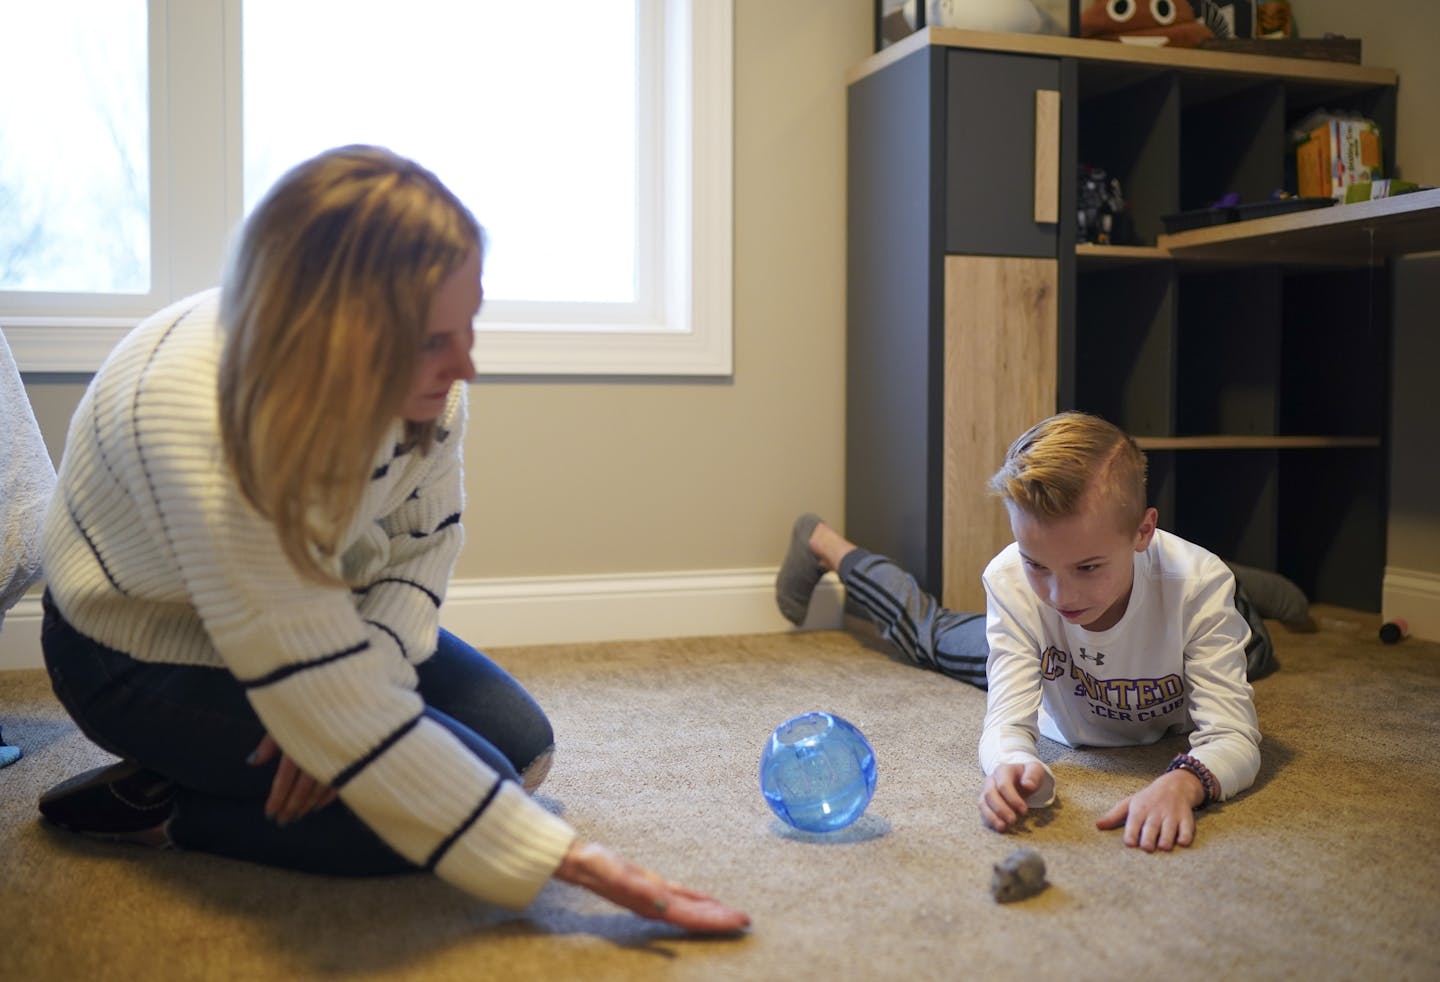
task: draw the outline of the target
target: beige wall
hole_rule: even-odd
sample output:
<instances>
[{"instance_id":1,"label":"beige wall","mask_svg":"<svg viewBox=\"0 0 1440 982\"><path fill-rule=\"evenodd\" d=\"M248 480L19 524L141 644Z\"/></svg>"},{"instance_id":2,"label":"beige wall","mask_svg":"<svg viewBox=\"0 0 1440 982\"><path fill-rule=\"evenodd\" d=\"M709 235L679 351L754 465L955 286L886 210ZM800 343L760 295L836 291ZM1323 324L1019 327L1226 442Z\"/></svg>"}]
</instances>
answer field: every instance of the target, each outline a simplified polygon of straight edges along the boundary
<instances>
[{"instance_id":1,"label":"beige wall","mask_svg":"<svg viewBox=\"0 0 1440 982\"><path fill-rule=\"evenodd\" d=\"M1436 125L1435 93L1440 90L1440 60L1436 54L1440 41L1440 5L1431 0L1387 0L1362 4L1353 0L1293 0L1297 22L1304 36L1318 36L1331 32L1362 40L1362 60L1367 64L1396 69L1400 76L1397 128L1394 145L1401 176L1421 183L1440 184L1440 126Z\"/></svg>"},{"instance_id":2,"label":"beige wall","mask_svg":"<svg viewBox=\"0 0 1440 982\"><path fill-rule=\"evenodd\" d=\"M479 385L472 393L472 431L467 448L469 541L457 574L480 577L737 568L778 564L793 515L808 509L840 517L843 507L845 194L845 70L870 52L871 37L869 0L807 0L797 3L738 0L735 21L734 271L735 365L733 378L717 382L524 383Z\"/></svg>"},{"instance_id":3,"label":"beige wall","mask_svg":"<svg viewBox=\"0 0 1440 982\"><path fill-rule=\"evenodd\" d=\"M1399 173L1411 181L1440 186L1440 125L1434 98L1440 90L1440 4L1430 0L1389 0L1383 4L1367 4L1346 0L1301 0L1295 5L1301 30L1306 36L1331 32L1361 38L1364 62L1394 68L1400 75L1397 128L1394 145ZM1428 359L1400 358L1394 366L1393 393L1397 418L1393 427L1391 509L1387 542L1387 567L1440 575L1440 497L1433 492L1440 482L1440 392L1434 384L1436 365ZM1403 338L1397 340L1404 351L1419 350Z\"/></svg>"},{"instance_id":4,"label":"beige wall","mask_svg":"<svg viewBox=\"0 0 1440 982\"><path fill-rule=\"evenodd\" d=\"M780 5L766 0L737 0L735 22L734 272L735 366L733 377L722 381L537 381L488 383L474 387L467 449L467 545L456 570L459 578L746 568L778 565L793 515L808 509L839 517L843 510L845 187L845 71L871 51L871 0L804 0ZM83 385L30 380L29 390L48 443L56 455Z\"/></svg>"}]
</instances>

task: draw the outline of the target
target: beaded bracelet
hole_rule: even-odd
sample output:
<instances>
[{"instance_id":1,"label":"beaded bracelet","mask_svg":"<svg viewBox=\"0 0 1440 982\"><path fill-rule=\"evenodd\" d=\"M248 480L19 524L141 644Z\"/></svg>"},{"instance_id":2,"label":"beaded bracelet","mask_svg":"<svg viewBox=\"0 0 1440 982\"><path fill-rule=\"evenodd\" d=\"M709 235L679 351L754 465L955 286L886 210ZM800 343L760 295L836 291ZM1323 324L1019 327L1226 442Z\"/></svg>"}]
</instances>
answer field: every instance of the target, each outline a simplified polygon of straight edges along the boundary
<instances>
[{"instance_id":1,"label":"beaded bracelet","mask_svg":"<svg viewBox=\"0 0 1440 982\"><path fill-rule=\"evenodd\" d=\"M1211 803L1221 801L1221 791L1219 782L1203 763L1191 755L1182 753L1177 755L1166 768L1166 773L1176 770L1185 770L1196 776L1202 783L1205 793L1205 800L1197 807L1202 808Z\"/></svg>"}]
</instances>

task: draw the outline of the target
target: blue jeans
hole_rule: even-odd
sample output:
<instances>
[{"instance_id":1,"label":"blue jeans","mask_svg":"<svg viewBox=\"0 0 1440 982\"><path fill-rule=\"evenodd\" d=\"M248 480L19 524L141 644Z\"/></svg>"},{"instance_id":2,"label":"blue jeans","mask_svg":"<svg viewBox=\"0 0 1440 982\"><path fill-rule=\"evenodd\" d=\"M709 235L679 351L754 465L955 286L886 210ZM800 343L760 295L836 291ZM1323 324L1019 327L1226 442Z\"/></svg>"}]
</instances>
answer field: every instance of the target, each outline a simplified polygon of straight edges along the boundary
<instances>
[{"instance_id":1,"label":"blue jeans","mask_svg":"<svg viewBox=\"0 0 1440 982\"><path fill-rule=\"evenodd\" d=\"M176 846L285 868L337 875L374 875L413 871L418 868L392 850L339 800L282 827L265 817L263 807L278 766L278 758L260 767L246 763L266 731L233 676L226 669L142 662L93 641L73 629L45 595L42 647L54 692L85 735L105 750L157 772L176 784L176 807L168 831ZM437 652L416 668L426 716L448 729L485 764L511 780L554 745L551 724L533 698L503 669L449 632L440 630Z\"/></svg>"}]
</instances>

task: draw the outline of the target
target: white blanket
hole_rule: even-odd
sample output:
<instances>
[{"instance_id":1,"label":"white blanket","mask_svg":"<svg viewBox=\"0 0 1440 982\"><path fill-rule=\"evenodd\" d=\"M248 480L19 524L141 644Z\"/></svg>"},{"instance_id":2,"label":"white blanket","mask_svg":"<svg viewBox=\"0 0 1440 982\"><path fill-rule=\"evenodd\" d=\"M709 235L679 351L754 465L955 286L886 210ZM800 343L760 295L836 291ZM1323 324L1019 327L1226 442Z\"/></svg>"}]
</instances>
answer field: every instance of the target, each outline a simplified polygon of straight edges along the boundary
<instances>
[{"instance_id":1,"label":"white blanket","mask_svg":"<svg viewBox=\"0 0 1440 982\"><path fill-rule=\"evenodd\" d=\"M0 624L5 613L41 575L41 528L55 485L55 471L41 435L16 364L4 336L0 332Z\"/></svg>"}]
</instances>

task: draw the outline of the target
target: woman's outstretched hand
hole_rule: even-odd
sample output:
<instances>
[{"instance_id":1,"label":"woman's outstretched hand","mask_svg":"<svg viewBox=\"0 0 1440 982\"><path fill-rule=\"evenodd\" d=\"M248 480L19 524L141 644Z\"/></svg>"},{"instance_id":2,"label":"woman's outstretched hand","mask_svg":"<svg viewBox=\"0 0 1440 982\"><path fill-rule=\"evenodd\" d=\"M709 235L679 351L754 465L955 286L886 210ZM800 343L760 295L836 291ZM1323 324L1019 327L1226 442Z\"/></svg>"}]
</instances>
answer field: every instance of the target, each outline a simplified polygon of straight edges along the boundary
<instances>
[{"instance_id":1,"label":"woman's outstretched hand","mask_svg":"<svg viewBox=\"0 0 1440 982\"><path fill-rule=\"evenodd\" d=\"M282 752L272 737L267 732L247 761L256 766L266 764L278 754L280 761L265 807L266 816L283 825L324 807L335 800L337 792L301 771L288 756Z\"/></svg>"},{"instance_id":2,"label":"woman's outstretched hand","mask_svg":"<svg viewBox=\"0 0 1440 982\"><path fill-rule=\"evenodd\" d=\"M749 916L709 896L666 880L655 873L633 863L604 846L577 839L554 874L556 878L589 890L645 918L663 921L692 931L718 933L740 931L750 925Z\"/></svg>"}]
</instances>

